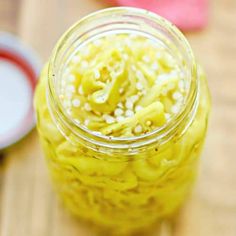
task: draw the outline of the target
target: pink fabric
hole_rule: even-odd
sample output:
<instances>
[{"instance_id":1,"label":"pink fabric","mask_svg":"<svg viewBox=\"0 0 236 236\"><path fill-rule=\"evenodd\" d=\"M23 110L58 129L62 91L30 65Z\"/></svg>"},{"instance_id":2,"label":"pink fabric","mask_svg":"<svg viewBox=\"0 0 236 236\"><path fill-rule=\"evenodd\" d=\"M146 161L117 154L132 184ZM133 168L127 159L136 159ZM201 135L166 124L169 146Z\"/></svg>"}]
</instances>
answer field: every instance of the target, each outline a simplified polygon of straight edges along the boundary
<instances>
[{"instance_id":1,"label":"pink fabric","mask_svg":"<svg viewBox=\"0 0 236 236\"><path fill-rule=\"evenodd\" d=\"M208 0L106 0L113 4L124 6L130 6L134 7L143 8L154 12L164 17L172 22L176 25L183 30L188 30L201 29L206 25L207 21L207 16L208 10L207 8L208 4Z\"/></svg>"}]
</instances>

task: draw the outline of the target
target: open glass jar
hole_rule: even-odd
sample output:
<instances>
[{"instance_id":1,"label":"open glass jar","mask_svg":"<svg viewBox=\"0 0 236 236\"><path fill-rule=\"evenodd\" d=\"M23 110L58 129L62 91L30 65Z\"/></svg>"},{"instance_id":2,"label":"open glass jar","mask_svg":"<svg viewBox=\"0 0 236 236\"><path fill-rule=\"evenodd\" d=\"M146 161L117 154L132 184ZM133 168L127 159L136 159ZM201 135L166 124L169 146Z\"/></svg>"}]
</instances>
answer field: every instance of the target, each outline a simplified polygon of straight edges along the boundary
<instances>
[{"instance_id":1,"label":"open glass jar","mask_svg":"<svg viewBox=\"0 0 236 236\"><path fill-rule=\"evenodd\" d=\"M42 72L35 96L35 106L37 114L37 127L55 188L68 209L81 219L92 223L101 229L108 230L110 235L115 234L120 235L133 233L149 229L163 220L174 215L189 194L197 173L199 157L204 141L207 127L210 102L206 79L201 69L196 63L191 49L185 38L172 24L160 17L147 11L133 8L112 8L99 11L84 18L69 29L62 37L56 46L48 63ZM91 131L73 119L63 106L59 93L62 76L73 56L80 53L80 49L86 42L90 42L111 34L136 34L154 40L163 45L181 65L187 87L187 92L180 111L159 128L147 133L131 137L115 137Z\"/></svg>"}]
</instances>

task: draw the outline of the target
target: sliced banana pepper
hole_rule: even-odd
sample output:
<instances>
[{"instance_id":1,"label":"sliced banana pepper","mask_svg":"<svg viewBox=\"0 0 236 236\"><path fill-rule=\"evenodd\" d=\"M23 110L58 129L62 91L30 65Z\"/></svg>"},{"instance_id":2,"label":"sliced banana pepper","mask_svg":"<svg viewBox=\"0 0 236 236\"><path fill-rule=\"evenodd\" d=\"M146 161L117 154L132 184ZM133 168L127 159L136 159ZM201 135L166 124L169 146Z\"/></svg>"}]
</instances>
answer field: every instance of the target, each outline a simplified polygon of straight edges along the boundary
<instances>
[{"instance_id":1,"label":"sliced banana pepper","mask_svg":"<svg viewBox=\"0 0 236 236\"><path fill-rule=\"evenodd\" d=\"M125 120L119 123L114 124L101 129L101 132L106 135L112 134L117 132L119 133L123 131L125 132L121 134L131 134L133 129L139 124L144 128L148 129L146 122L149 121L154 125L158 127L162 126L165 123L166 119L164 113L164 109L163 105L159 102L154 102L142 110L136 113L133 117L125 119Z\"/></svg>"},{"instance_id":2,"label":"sliced banana pepper","mask_svg":"<svg viewBox=\"0 0 236 236\"><path fill-rule=\"evenodd\" d=\"M180 137L176 137L162 145L147 146L147 149L135 154L130 159L130 153L114 153L107 150L106 154L91 149L75 138L70 129L61 132L56 116L52 119L46 99L46 93L48 78L46 66L42 73L35 97L35 104L38 120L38 129L54 184L64 203L73 213L83 219L91 221L97 225L104 226L117 235L136 235L137 230L145 229L160 219L171 216L183 202L190 190L196 174L198 158L204 139L207 123L207 114L210 105L204 80L200 69L202 99L200 101L198 110L193 122L185 133ZM182 68L178 68L179 64L161 44L157 46L142 36L131 36L126 34L106 36L96 40L79 49L69 63L58 86L58 96L62 106L69 117L75 120L77 125L97 133L112 137L129 137L142 135L159 128L166 124L179 110L183 103L186 85L182 79Z\"/></svg>"}]
</instances>

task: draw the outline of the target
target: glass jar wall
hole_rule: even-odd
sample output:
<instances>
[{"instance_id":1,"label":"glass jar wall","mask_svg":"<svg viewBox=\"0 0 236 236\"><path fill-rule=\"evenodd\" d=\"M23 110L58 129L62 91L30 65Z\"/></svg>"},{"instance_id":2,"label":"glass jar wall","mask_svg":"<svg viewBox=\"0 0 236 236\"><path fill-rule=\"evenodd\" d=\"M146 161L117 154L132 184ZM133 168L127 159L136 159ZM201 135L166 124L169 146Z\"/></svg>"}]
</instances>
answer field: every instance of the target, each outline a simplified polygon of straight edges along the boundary
<instances>
[{"instance_id":1,"label":"glass jar wall","mask_svg":"<svg viewBox=\"0 0 236 236\"><path fill-rule=\"evenodd\" d=\"M75 215L81 219L92 223L101 229L108 230L110 234L125 235L149 229L163 220L174 215L189 194L195 179L198 167L199 157L205 138L210 107L210 102L206 79L200 67L196 65L191 49L183 35L171 24L155 14L142 10L131 8L112 8L92 14L78 22L64 34L56 46L48 63L42 72L35 96L35 106L37 114L37 126L54 186L66 207ZM73 57L80 54L81 48L88 42L93 42L106 35L133 34L153 40L164 47L176 60L179 64L183 73L186 84L187 92L180 110L161 126L149 132L135 136L125 137L107 136L98 132L93 132L80 124L69 114L63 106L59 92L63 75Z\"/></svg>"}]
</instances>

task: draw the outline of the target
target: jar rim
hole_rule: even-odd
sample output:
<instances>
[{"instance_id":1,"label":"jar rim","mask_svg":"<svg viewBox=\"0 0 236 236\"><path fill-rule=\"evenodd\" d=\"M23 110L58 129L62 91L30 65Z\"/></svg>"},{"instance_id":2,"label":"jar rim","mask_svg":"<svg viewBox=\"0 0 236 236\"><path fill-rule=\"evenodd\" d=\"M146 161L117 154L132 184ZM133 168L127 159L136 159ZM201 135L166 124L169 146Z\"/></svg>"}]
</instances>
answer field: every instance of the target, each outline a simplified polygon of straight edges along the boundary
<instances>
[{"instance_id":1,"label":"jar rim","mask_svg":"<svg viewBox=\"0 0 236 236\"><path fill-rule=\"evenodd\" d=\"M113 7L97 11L86 16L70 27L62 36L54 48L49 64L48 71L48 103L50 112L54 119L59 120L61 124L60 127L61 132L65 134L65 129L69 129L73 136L92 148L96 148L100 147L112 149L135 149L148 146L147 145L159 142L161 143L168 140L173 136L180 125L189 115L189 113L195 113L196 107L198 81L197 80L197 67L191 47L183 34L172 23L158 15L149 11L142 9L130 7ZM186 51L189 58L190 65L189 68L191 79L188 94L186 98L186 102L183 106L181 111L172 119L164 125L150 132L138 136L126 137L111 137L96 133L77 124L72 117L67 114L64 109L58 98L58 96L55 90L55 78L57 77L56 66L58 54L62 51L65 44L76 32L76 30L82 26L86 27L89 22L97 22L99 18L107 16L121 16L125 14L128 16L136 16L151 22L155 26L163 27L179 41Z\"/></svg>"}]
</instances>

